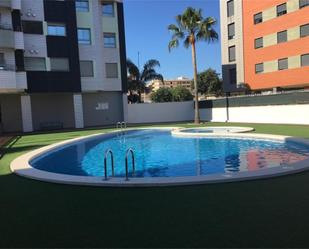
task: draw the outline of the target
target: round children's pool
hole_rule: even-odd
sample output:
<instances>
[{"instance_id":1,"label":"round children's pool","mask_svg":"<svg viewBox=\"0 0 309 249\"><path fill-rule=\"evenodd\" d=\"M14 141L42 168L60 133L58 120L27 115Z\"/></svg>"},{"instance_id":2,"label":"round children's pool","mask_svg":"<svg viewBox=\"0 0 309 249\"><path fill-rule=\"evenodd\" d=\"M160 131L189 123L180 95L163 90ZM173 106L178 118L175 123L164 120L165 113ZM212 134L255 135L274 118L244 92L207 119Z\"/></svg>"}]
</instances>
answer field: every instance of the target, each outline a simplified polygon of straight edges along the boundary
<instances>
[{"instance_id":1,"label":"round children's pool","mask_svg":"<svg viewBox=\"0 0 309 249\"><path fill-rule=\"evenodd\" d=\"M217 127L207 127L191 128L187 128L175 129L172 133L175 135L191 136L192 135L194 136L205 135L203 134L207 135L213 133L217 134L228 133L241 133L253 131L254 129L250 127L241 127L225 126L219 127L221 126Z\"/></svg>"},{"instance_id":2,"label":"round children's pool","mask_svg":"<svg viewBox=\"0 0 309 249\"><path fill-rule=\"evenodd\" d=\"M12 169L18 174L36 179L75 184L108 185L120 186L124 184L133 186L142 185L151 185L186 184L193 183L230 181L272 176L285 174L290 171L295 172L304 170L309 164L309 144L284 137L250 134L240 134L234 133L225 135L206 137L182 137L174 136L170 129L137 129L107 134L103 134L75 140L48 147L24 156L25 167L21 167L22 161L12 162ZM130 147L134 153L135 170L133 173L131 154L128 154L128 174L129 180L126 179L126 170L125 163L126 153ZM108 154L106 175L109 178L105 179L104 159L106 150L111 150L113 154L114 166L114 176L112 172L110 153Z\"/></svg>"}]
</instances>

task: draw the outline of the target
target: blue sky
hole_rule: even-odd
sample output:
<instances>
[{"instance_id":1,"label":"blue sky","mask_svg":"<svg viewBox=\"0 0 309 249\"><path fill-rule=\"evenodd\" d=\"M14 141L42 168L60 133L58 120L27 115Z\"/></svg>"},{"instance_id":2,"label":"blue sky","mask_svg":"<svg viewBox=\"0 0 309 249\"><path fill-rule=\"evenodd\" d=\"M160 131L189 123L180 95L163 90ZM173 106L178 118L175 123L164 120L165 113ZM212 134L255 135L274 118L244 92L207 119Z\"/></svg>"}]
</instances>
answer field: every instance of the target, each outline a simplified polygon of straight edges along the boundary
<instances>
[{"instance_id":1,"label":"blue sky","mask_svg":"<svg viewBox=\"0 0 309 249\"><path fill-rule=\"evenodd\" d=\"M140 66L149 59L157 59L161 62L161 67L158 71L167 79L183 76L193 78L193 72L191 58L191 49L185 49L182 44L177 48L173 50L169 53L167 46L171 37L167 29L168 24L175 23L175 16L183 12L186 7L191 6L195 8L202 8L204 17L208 16L212 16L216 18L218 22L215 27L218 33L220 32L219 13L219 0L193 0L189 1L185 0L125 0L124 3L127 53L127 57L137 64L138 52L140 52ZM211 67L221 74L221 64L220 41L212 44L204 42L199 42L197 46L197 52L198 70L201 71Z\"/></svg>"}]
</instances>

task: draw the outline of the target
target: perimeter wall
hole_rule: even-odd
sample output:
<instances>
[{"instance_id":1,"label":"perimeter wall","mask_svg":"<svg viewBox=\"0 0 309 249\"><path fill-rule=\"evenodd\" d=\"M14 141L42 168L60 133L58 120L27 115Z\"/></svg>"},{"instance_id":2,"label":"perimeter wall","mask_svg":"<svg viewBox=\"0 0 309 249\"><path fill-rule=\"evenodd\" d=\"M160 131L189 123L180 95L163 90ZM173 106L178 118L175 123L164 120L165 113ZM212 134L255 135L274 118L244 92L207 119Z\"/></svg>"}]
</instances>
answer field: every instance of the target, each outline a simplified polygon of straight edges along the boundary
<instances>
[{"instance_id":1,"label":"perimeter wall","mask_svg":"<svg viewBox=\"0 0 309 249\"><path fill-rule=\"evenodd\" d=\"M271 123L292 124L305 124L309 125L309 92L296 92L292 93L254 96L233 97L210 100L200 102L200 113L202 121L217 122ZM194 101L188 102L155 103L149 104L134 104L128 105L128 123L134 124L143 123L183 122L193 121L194 117Z\"/></svg>"}]
</instances>

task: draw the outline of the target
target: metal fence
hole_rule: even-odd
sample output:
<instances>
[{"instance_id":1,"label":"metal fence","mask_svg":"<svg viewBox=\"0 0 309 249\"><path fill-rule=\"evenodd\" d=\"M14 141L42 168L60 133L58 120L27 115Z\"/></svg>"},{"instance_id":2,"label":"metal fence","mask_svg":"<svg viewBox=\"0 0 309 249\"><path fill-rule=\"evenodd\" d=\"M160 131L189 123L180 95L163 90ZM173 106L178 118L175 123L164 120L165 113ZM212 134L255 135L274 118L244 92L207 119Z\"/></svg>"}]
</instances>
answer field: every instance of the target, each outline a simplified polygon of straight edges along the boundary
<instances>
[{"instance_id":1,"label":"metal fence","mask_svg":"<svg viewBox=\"0 0 309 249\"><path fill-rule=\"evenodd\" d=\"M5 30L12 30L12 25L7 23L0 23L0 29Z\"/></svg>"},{"instance_id":2,"label":"metal fence","mask_svg":"<svg viewBox=\"0 0 309 249\"><path fill-rule=\"evenodd\" d=\"M0 71L16 71L16 66L15 65L5 64L0 63Z\"/></svg>"},{"instance_id":3,"label":"metal fence","mask_svg":"<svg viewBox=\"0 0 309 249\"><path fill-rule=\"evenodd\" d=\"M295 92L283 93L267 95L263 95L253 96L255 95L247 96L242 96L222 98L210 100L200 101L199 105L201 109L209 108L230 107L235 107L256 106L279 105L286 105L305 104L309 104L309 91L303 91L301 92L297 91Z\"/></svg>"}]
</instances>

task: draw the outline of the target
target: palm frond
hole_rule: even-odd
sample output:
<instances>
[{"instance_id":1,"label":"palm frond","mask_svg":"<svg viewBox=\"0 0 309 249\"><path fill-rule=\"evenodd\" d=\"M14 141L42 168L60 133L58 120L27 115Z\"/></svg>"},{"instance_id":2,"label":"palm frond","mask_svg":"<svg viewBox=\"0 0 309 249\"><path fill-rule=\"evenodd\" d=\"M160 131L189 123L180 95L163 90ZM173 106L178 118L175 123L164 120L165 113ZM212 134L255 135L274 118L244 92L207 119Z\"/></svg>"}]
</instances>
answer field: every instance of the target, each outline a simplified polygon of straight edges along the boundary
<instances>
[{"instance_id":1,"label":"palm frond","mask_svg":"<svg viewBox=\"0 0 309 249\"><path fill-rule=\"evenodd\" d=\"M143 70L142 74L141 75L141 80L145 81L145 79L149 76L147 75L154 74L156 73L155 69L146 69L148 70Z\"/></svg>"},{"instance_id":2,"label":"palm frond","mask_svg":"<svg viewBox=\"0 0 309 249\"><path fill-rule=\"evenodd\" d=\"M185 48L189 48L191 44L191 37L189 36L187 36L184 41L184 46Z\"/></svg>"},{"instance_id":3,"label":"palm frond","mask_svg":"<svg viewBox=\"0 0 309 249\"><path fill-rule=\"evenodd\" d=\"M148 70L152 69L156 67L160 67L160 63L159 61L154 59L151 59L147 61L144 65L144 70Z\"/></svg>"},{"instance_id":4,"label":"palm frond","mask_svg":"<svg viewBox=\"0 0 309 249\"><path fill-rule=\"evenodd\" d=\"M129 75L130 78L137 80L140 78L140 73L138 67L129 59L127 59L127 64L126 62L127 67L127 71Z\"/></svg>"},{"instance_id":5,"label":"palm frond","mask_svg":"<svg viewBox=\"0 0 309 249\"><path fill-rule=\"evenodd\" d=\"M182 31L186 29L186 27L184 25L183 20L183 16L181 15L177 15L175 18L177 24L179 29Z\"/></svg>"},{"instance_id":6,"label":"palm frond","mask_svg":"<svg viewBox=\"0 0 309 249\"><path fill-rule=\"evenodd\" d=\"M180 29L182 28L180 28L174 24L172 24L168 26L168 30L172 33L172 39L183 39L184 36L184 32Z\"/></svg>"},{"instance_id":7,"label":"palm frond","mask_svg":"<svg viewBox=\"0 0 309 249\"><path fill-rule=\"evenodd\" d=\"M170 24L168 27L168 29L169 31L177 33L177 32L181 32L180 26L179 28L178 26L174 24Z\"/></svg>"},{"instance_id":8,"label":"palm frond","mask_svg":"<svg viewBox=\"0 0 309 249\"><path fill-rule=\"evenodd\" d=\"M184 12L182 16L182 22L186 29L190 30L190 33L195 33L198 29L199 23L202 19L202 10L200 9L197 10L191 7L188 7Z\"/></svg>"},{"instance_id":9,"label":"palm frond","mask_svg":"<svg viewBox=\"0 0 309 249\"><path fill-rule=\"evenodd\" d=\"M168 45L168 46L169 51L170 53L173 48L177 48L179 45L179 40L178 39L174 39L170 41Z\"/></svg>"},{"instance_id":10,"label":"palm frond","mask_svg":"<svg viewBox=\"0 0 309 249\"><path fill-rule=\"evenodd\" d=\"M150 73L152 74L148 74L145 78L145 82L152 80L158 80L163 81L163 76L161 74L155 73Z\"/></svg>"},{"instance_id":11,"label":"palm frond","mask_svg":"<svg viewBox=\"0 0 309 249\"><path fill-rule=\"evenodd\" d=\"M156 67L160 67L160 64L158 60L151 59L146 62L143 68L143 70L141 74L141 81L145 82L150 80L152 79L152 75L157 75L157 73L155 69Z\"/></svg>"},{"instance_id":12,"label":"palm frond","mask_svg":"<svg viewBox=\"0 0 309 249\"><path fill-rule=\"evenodd\" d=\"M203 18L202 11L201 9L195 9L191 7L187 7L181 15L177 15L175 19L176 19L176 24L172 24L168 26L168 30L172 33L172 38L168 45L169 52L174 48L178 47L180 40L184 40L184 46L187 48L194 42L201 40L205 41L210 42L218 40L218 33L215 31L214 26L216 23L216 19L212 17Z\"/></svg>"},{"instance_id":13,"label":"palm frond","mask_svg":"<svg viewBox=\"0 0 309 249\"><path fill-rule=\"evenodd\" d=\"M218 34L213 28L216 23L216 20L212 17L206 17L200 24L199 31L198 31L196 36L197 40L202 40L210 42L214 41L218 39Z\"/></svg>"}]
</instances>

